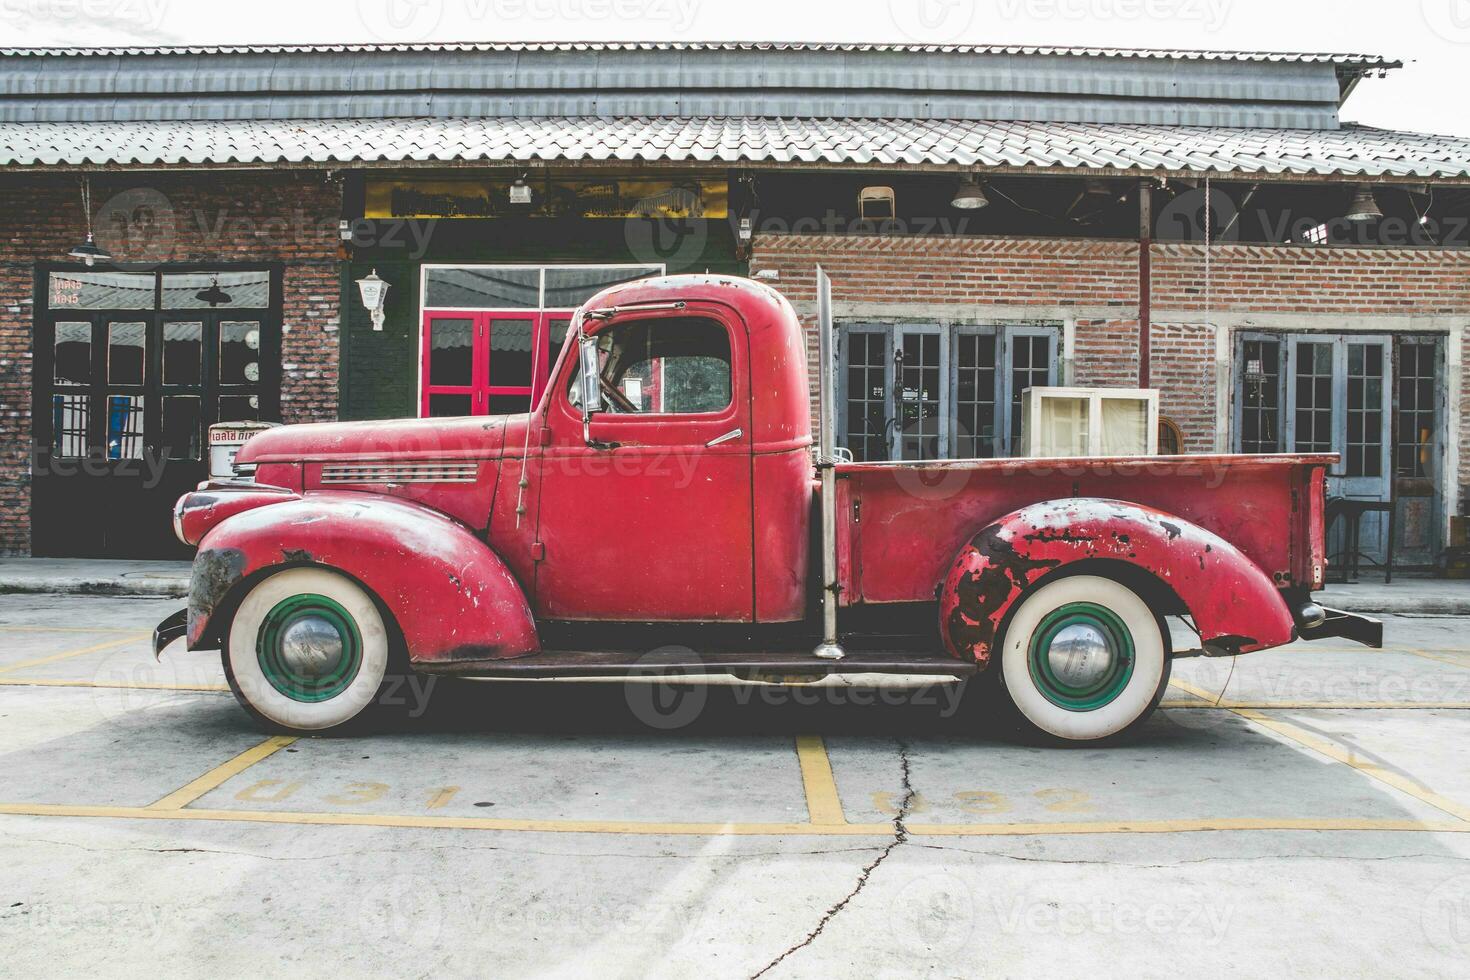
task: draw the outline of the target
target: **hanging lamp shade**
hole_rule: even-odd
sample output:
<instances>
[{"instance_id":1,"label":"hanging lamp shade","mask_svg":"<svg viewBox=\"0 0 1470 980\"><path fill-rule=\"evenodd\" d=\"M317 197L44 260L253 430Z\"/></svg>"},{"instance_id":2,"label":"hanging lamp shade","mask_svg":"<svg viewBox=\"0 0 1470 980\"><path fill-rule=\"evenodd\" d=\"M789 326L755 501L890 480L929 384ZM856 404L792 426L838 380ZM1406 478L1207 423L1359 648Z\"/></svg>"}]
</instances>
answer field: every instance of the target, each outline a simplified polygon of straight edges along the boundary
<instances>
[{"instance_id":1,"label":"hanging lamp shade","mask_svg":"<svg viewBox=\"0 0 1470 980\"><path fill-rule=\"evenodd\" d=\"M1363 222L1382 219L1384 216L1374 197L1371 187L1365 185L1358 190L1346 216L1347 220L1355 222Z\"/></svg>"},{"instance_id":2,"label":"hanging lamp shade","mask_svg":"<svg viewBox=\"0 0 1470 980\"><path fill-rule=\"evenodd\" d=\"M972 178L966 180L959 185L951 202L952 207L968 210L977 210L988 206L990 202L979 182Z\"/></svg>"},{"instance_id":3,"label":"hanging lamp shade","mask_svg":"<svg viewBox=\"0 0 1470 980\"><path fill-rule=\"evenodd\" d=\"M84 242L73 247L67 254L71 258L83 261L88 267L92 267L98 262L110 262L113 256L95 243L92 233L89 231Z\"/></svg>"}]
</instances>

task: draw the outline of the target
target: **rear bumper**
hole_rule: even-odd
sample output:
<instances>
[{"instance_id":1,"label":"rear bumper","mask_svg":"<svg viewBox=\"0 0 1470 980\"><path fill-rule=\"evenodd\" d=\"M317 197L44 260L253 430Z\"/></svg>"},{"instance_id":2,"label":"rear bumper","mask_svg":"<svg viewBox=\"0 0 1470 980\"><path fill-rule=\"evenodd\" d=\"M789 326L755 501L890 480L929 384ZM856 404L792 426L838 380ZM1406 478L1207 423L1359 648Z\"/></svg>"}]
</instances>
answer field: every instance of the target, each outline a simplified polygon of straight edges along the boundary
<instances>
[{"instance_id":1,"label":"rear bumper","mask_svg":"<svg viewBox=\"0 0 1470 980\"><path fill-rule=\"evenodd\" d=\"M1383 626L1381 621L1372 618L1325 608L1326 617L1320 624L1299 627L1299 634L1302 640L1313 641L1335 638L1342 638L1381 650L1383 643Z\"/></svg>"}]
</instances>

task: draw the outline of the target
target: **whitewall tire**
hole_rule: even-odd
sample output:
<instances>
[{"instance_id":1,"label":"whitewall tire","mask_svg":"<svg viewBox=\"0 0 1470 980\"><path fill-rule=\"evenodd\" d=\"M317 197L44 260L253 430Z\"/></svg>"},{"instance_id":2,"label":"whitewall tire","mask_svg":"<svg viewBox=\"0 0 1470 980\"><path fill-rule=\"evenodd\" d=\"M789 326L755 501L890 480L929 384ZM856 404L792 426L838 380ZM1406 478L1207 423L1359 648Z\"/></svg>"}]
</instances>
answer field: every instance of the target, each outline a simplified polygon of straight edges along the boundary
<instances>
[{"instance_id":1,"label":"whitewall tire","mask_svg":"<svg viewBox=\"0 0 1470 980\"><path fill-rule=\"evenodd\" d=\"M223 657L230 686L243 707L269 725L293 731L316 732L347 724L375 702L388 671L391 641L383 617L371 596L346 576L320 568L296 568L279 572L258 583L244 598L233 619Z\"/></svg>"},{"instance_id":2,"label":"whitewall tire","mask_svg":"<svg viewBox=\"0 0 1470 980\"><path fill-rule=\"evenodd\" d=\"M1026 724L1054 738L1077 742L1094 742L1122 735L1144 721L1159 703L1169 678L1169 651L1159 618L1140 596L1115 580L1080 574L1051 581L1023 598L1006 628L1000 652L1000 676L1007 695Z\"/></svg>"}]
</instances>

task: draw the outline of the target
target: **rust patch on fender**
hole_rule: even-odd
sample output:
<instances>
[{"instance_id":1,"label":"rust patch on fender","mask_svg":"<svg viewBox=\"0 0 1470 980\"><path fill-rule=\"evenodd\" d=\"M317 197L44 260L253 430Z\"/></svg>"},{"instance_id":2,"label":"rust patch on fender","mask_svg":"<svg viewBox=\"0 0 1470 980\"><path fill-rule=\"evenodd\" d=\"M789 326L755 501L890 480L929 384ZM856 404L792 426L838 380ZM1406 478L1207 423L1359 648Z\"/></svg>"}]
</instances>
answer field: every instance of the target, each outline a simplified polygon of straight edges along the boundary
<instances>
[{"instance_id":1,"label":"rust patch on fender","mask_svg":"<svg viewBox=\"0 0 1470 980\"><path fill-rule=\"evenodd\" d=\"M230 589L243 578L246 561L244 553L239 549L226 548L199 551L192 566L187 618L190 643L197 641L204 624L213 613Z\"/></svg>"},{"instance_id":2,"label":"rust patch on fender","mask_svg":"<svg viewBox=\"0 0 1470 980\"><path fill-rule=\"evenodd\" d=\"M954 649L971 651L982 666L989 661L989 649L994 640L996 627L994 617L1013 593L1027 588L1035 574L1056 568L1063 563L1058 559L1032 559L1017 552L1014 545L1002 535L1002 525L994 525L978 533L970 542L971 566L962 575L956 587L957 604L948 617L947 630Z\"/></svg>"}]
</instances>

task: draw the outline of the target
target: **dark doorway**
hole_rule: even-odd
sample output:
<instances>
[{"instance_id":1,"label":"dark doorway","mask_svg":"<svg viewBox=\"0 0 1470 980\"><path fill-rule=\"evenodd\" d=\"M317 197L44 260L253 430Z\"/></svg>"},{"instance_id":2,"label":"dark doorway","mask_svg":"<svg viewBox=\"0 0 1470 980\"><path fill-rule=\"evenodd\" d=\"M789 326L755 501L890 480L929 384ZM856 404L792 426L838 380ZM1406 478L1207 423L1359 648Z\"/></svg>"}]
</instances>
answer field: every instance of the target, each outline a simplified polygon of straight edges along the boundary
<instances>
[{"instance_id":1,"label":"dark doorway","mask_svg":"<svg viewBox=\"0 0 1470 980\"><path fill-rule=\"evenodd\" d=\"M171 513L175 500L207 476L207 426L219 421L279 420L280 374L280 269L268 267L165 268L148 272L97 271L76 267L48 267L38 272L34 359L32 553L48 557L187 558L190 552L172 534Z\"/></svg>"}]
</instances>

